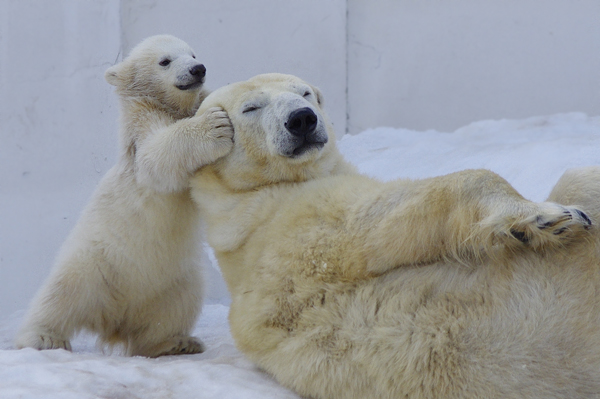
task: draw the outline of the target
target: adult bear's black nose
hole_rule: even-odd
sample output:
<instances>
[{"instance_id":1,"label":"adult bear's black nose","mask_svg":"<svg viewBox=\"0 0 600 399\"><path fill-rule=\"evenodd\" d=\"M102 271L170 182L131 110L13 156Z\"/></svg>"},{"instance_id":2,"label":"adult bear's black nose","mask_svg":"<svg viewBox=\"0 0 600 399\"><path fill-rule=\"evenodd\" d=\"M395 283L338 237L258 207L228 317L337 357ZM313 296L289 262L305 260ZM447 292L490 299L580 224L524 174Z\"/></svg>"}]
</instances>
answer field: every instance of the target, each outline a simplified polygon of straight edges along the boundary
<instances>
[{"instance_id":1,"label":"adult bear's black nose","mask_svg":"<svg viewBox=\"0 0 600 399\"><path fill-rule=\"evenodd\" d=\"M316 128L318 121L318 117L310 108L306 107L294 111L290 114L288 120L285 124L286 129L292 134L296 136L304 137L314 132Z\"/></svg>"},{"instance_id":2,"label":"adult bear's black nose","mask_svg":"<svg viewBox=\"0 0 600 399\"><path fill-rule=\"evenodd\" d=\"M206 69L204 65L202 64L198 64L193 67L189 71L191 75L199 77L204 77L206 72Z\"/></svg>"}]
</instances>

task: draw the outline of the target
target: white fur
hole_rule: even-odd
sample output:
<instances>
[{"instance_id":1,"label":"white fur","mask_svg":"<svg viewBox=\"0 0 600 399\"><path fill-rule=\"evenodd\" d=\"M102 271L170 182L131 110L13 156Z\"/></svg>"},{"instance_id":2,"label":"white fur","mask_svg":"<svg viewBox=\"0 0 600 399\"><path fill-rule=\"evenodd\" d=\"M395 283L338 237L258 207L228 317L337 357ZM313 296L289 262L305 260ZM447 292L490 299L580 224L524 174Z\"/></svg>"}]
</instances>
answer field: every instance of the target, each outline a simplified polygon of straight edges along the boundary
<instances>
[{"instance_id":1,"label":"white fur","mask_svg":"<svg viewBox=\"0 0 600 399\"><path fill-rule=\"evenodd\" d=\"M120 159L101 181L80 219L63 246L50 276L34 299L16 341L17 348L32 347L40 349L70 348L70 338L82 328L98 333L102 343L123 344L128 355L158 356L167 354L196 353L203 350L203 343L190 335L201 307L203 290L201 281L199 218L189 194L188 179L195 170L227 153L232 147L232 132L226 113L215 107L200 116L193 115L207 93L202 88L204 73L191 74L192 68L200 64L193 56L193 50L184 42L171 36L163 35L149 38L139 44L123 62L108 69L105 76L108 82L116 87L121 102ZM194 88L183 90L177 86L185 87L195 82ZM170 62L166 65L158 64L168 58Z\"/></svg>"},{"instance_id":2,"label":"white fur","mask_svg":"<svg viewBox=\"0 0 600 399\"><path fill-rule=\"evenodd\" d=\"M197 172L191 181L193 198L206 215L209 243L213 246L232 296L230 327L238 348L281 383L303 396L318 399L411 398L477 399L486 398L599 398L600 392L600 239L597 228L578 207L557 204L577 203L597 222L599 218L600 169L572 173L559 182L548 203L527 202L504 179L486 170L472 170L424 180L381 182L358 174L341 158L315 88L291 76L265 75L217 90L206 99L198 112L217 105L227 111L236 133L233 151ZM329 141L322 147L309 145L298 155L298 140L286 130L295 111L309 107L319 118L314 135L327 134ZM261 108L246 111L255 100Z\"/></svg>"}]
</instances>

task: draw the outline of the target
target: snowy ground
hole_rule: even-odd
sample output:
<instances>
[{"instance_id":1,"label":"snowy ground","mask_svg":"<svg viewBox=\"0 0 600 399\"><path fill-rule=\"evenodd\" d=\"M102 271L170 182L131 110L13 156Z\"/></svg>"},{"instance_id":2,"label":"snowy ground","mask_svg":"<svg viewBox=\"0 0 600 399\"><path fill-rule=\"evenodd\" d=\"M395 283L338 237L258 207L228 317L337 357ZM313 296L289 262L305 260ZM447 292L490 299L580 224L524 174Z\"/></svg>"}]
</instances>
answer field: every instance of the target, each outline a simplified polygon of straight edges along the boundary
<instances>
[{"instance_id":1,"label":"snowy ground","mask_svg":"<svg viewBox=\"0 0 600 399\"><path fill-rule=\"evenodd\" d=\"M204 354L154 359L121 357L117 354L105 354L96 348L93 336L81 335L73 341L73 353L61 350L40 352L30 349L15 351L12 347L12 338L22 315L22 311L0 322L0 398L86 399L91 398L138 398L142 399L163 398L241 399L294 398L298 396L281 387L271 378L258 370L236 350L227 325L228 306L221 304L206 305L194 333L203 339L209 349ZM525 197L537 201L543 201L561 174L570 167L600 164L600 118L573 113L519 120L487 121L474 123L451 133L431 131L419 132L399 129L381 128L366 131L356 136L346 136L339 143L342 153L364 173L386 180L403 177L420 178L444 174L468 168L486 168L495 171L511 182Z\"/></svg>"}]
</instances>

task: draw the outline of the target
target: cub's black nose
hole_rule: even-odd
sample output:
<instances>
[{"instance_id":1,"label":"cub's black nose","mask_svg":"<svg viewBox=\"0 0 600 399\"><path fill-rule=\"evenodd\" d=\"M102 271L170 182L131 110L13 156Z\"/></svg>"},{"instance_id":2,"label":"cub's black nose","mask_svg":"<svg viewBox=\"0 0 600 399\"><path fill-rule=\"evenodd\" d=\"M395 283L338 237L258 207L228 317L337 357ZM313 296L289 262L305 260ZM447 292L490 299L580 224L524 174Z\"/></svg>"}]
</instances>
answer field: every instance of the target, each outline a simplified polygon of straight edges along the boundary
<instances>
[{"instance_id":1,"label":"cub's black nose","mask_svg":"<svg viewBox=\"0 0 600 399\"><path fill-rule=\"evenodd\" d=\"M190 74L194 76L203 77L205 76L206 70L205 66L202 64L198 64L196 65L189 70Z\"/></svg>"},{"instance_id":2,"label":"cub's black nose","mask_svg":"<svg viewBox=\"0 0 600 399\"><path fill-rule=\"evenodd\" d=\"M288 120L285 124L286 129L292 134L296 136L306 136L314 132L317 126L318 118L316 114L309 108L305 107L294 111L290 114Z\"/></svg>"}]
</instances>

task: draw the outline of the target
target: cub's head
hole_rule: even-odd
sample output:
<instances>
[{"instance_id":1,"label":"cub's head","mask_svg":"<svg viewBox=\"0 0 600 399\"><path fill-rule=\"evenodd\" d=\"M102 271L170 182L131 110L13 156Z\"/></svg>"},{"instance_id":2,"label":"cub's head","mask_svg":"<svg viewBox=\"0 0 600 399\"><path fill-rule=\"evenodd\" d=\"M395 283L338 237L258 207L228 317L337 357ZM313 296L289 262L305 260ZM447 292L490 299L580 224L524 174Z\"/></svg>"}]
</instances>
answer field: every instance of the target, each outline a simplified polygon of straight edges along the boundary
<instances>
[{"instance_id":1,"label":"cub's head","mask_svg":"<svg viewBox=\"0 0 600 399\"><path fill-rule=\"evenodd\" d=\"M112 85L116 86L118 92L124 99L131 98L142 98L155 100L168 108L190 114L195 112L201 101L206 95L202 88L205 79L206 69L203 64L197 60L194 52L188 44L178 38L168 35L158 35L147 38L135 47L126 59L108 69L105 74L105 79Z\"/></svg>"},{"instance_id":2,"label":"cub's head","mask_svg":"<svg viewBox=\"0 0 600 399\"><path fill-rule=\"evenodd\" d=\"M198 111L198 115L212 107L222 107L228 114L234 129L234 146L232 152L207 168L213 170L231 189L247 189L263 185L281 182L299 182L327 175L344 163L335 146L334 132L322 107L323 100L320 91L315 87L294 76L279 74L266 74L257 76L247 81L231 84L217 90L207 97Z\"/></svg>"}]
</instances>

